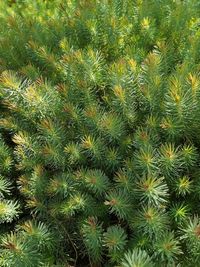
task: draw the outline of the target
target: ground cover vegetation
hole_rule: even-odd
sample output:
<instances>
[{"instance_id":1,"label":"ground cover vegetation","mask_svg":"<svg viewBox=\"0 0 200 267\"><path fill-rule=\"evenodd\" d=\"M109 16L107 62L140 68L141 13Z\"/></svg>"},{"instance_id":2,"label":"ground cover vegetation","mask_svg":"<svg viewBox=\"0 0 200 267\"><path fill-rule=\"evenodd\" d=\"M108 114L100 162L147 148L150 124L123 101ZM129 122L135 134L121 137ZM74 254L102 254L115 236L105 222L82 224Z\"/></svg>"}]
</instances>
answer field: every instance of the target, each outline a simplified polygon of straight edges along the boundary
<instances>
[{"instance_id":1,"label":"ground cover vegetation","mask_svg":"<svg viewBox=\"0 0 200 267\"><path fill-rule=\"evenodd\" d=\"M65 267L69 266L112 267L200 267L200 76L200 2L196 0L66 0L43 1L39 0L0 0L0 7L0 267Z\"/></svg>"}]
</instances>

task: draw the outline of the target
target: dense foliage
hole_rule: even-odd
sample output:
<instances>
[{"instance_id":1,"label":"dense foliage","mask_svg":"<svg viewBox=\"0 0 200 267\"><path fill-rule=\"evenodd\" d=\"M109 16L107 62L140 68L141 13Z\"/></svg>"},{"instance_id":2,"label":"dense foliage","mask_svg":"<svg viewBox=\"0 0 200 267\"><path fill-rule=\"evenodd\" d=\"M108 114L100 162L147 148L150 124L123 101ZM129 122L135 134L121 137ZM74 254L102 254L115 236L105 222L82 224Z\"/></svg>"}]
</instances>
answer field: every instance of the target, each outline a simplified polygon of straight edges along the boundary
<instances>
[{"instance_id":1,"label":"dense foliage","mask_svg":"<svg viewBox=\"0 0 200 267\"><path fill-rule=\"evenodd\" d=\"M66 266L149 267L200 267L200 261L200 92L200 2L196 0L45 0L0 0L0 203L0 267L62 267Z\"/></svg>"}]
</instances>

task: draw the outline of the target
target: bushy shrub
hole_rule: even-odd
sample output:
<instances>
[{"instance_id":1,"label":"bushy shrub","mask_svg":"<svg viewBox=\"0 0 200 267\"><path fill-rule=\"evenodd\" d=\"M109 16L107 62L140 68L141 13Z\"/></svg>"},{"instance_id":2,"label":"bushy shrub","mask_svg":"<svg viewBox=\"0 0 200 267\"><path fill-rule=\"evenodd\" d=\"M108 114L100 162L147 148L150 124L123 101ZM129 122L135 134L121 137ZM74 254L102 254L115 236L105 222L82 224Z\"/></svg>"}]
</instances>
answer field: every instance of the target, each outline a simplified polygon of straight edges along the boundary
<instances>
[{"instance_id":1,"label":"bushy shrub","mask_svg":"<svg viewBox=\"0 0 200 267\"><path fill-rule=\"evenodd\" d=\"M5 267L100 266L121 267L200 266L200 177L199 156L200 134L200 80L199 75L200 27L200 3L196 0L175 1L171 0L112 0L60 0L44 1L40 0L6 1L0 2L0 72L0 133L0 266Z\"/></svg>"}]
</instances>

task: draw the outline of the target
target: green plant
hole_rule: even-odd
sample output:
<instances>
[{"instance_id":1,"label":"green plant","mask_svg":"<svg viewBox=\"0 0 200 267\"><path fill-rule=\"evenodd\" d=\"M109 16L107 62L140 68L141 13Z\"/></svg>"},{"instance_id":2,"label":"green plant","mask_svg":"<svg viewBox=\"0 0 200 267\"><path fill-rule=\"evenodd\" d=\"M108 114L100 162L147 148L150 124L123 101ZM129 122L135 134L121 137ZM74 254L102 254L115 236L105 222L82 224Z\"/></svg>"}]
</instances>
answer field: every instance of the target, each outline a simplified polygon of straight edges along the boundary
<instances>
[{"instance_id":1,"label":"green plant","mask_svg":"<svg viewBox=\"0 0 200 267\"><path fill-rule=\"evenodd\" d=\"M200 5L198 0L179 1L141 0L127 1L69 0L36 1L26 0L7 1L2 0L0 4L0 163L0 266L4 267L75 266L144 267L156 266L193 266L198 267L200 243L199 225L200 211L198 203L200 195L199 167L200 123L200 97L199 56L200 42L199 17Z\"/></svg>"}]
</instances>

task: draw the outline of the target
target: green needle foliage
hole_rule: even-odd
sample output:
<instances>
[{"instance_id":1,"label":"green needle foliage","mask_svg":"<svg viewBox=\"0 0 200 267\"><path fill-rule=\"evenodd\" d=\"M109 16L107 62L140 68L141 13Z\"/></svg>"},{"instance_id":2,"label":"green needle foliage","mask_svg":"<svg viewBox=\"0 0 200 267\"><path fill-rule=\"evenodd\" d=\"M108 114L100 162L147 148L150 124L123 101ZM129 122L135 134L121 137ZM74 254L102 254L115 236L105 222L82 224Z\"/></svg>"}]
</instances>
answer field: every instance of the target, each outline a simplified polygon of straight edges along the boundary
<instances>
[{"instance_id":1,"label":"green needle foliage","mask_svg":"<svg viewBox=\"0 0 200 267\"><path fill-rule=\"evenodd\" d=\"M137 248L132 251L128 251L125 255L123 260L120 266L121 267L137 267L135 266L144 267L151 267L156 266L152 263L151 259L147 253L143 250Z\"/></svg>"},{"instance_id":2,"label":"green needle foliage","mask_svg":"<svg viewBox=\"0 0 200 267\"><path fill-rule=\"evenodd\" d=\"M2 136L0 136L0 157L1 161L0 170L0 223L5 223L5 222L9 223L18 218L20 210L20 206L19 201L13 199L12 196L12 183L10 179L10 174L12 167L13 163L11 150L9 148L5 143L3 140Z\"/></svg>"},{"instance_id":3,"label":"green needle foliage","mask_svg":"<svg viewBox=\"0 0 200 267\"><path fill-rule=\"evenodd\" d=\"M200 267L200 168L199 164L200 150L200 2L196 0L66 0L8 0L0 0L0 209L0 267L104 267L181 267Z\"/></svg>"}]
</instances>

